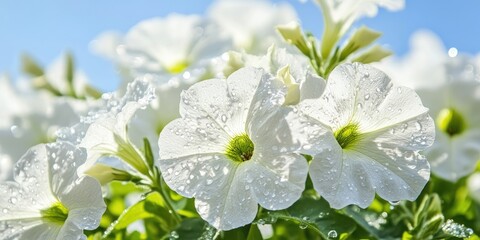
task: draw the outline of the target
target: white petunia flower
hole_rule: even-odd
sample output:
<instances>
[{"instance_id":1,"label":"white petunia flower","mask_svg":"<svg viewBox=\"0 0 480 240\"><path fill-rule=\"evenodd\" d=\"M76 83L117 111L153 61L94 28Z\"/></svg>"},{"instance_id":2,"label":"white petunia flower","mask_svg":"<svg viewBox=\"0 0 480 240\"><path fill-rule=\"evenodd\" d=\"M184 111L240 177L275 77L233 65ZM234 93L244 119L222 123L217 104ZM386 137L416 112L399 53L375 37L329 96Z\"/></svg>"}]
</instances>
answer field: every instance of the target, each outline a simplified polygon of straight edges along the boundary
<instances>
[{"instance_id":1,"label":"white petunia flower","mask_svg":"<svg viewBox=\"0 0 480 240\"><path fill-rule=\"evenodd\" d=\"M149 173L142 156L138 155L139 151L135 147L129 140L127 133L127 126L137 110L146 108L154 98L154 90L149 83L147 75L145 78L135 80L127 86L127 90L124 96L120 98L111 94L104 94L103 98L105 102L104 106L98 110L90 112L87 116L83 117L80 122L71 128L67 128L63 129L58 133L61 140L70 142L86 149L88 154L86 162L78 169L79 173L83 173L96 163L99 158L106 156L114 156L119 157L132 167L141 173Z\"/></svg>"},{"instance_id":2,"label":"white petunia flower","mask_svg":"<svg viewBox=\"0 0 480 240\"><path fill-rule=\"evenodd\" d=\"M397 11L403 9L405 4L405 0L314 0L320 7L323 13L324 25L325 25L324 34L322 41L322 52L331 49L335 44L350 28L355 21L365 16L372 17L376 16L378 11L378 7L383 7L391 11Z\"/></svg>"},{"instance_id":3,"label":"white petunia flower","mask_svg":"<svg viewBox=\"0 0 480 240\"><path fill-rule=\"evenodd\" d=\"M295 11L288 3L278 3L274 5L267 1L260 0L245 0L241 1L227 0L217 0L211 7L209 11L209 17L222 27L222 30L229 34L233 39L235 47L239 50L244 50L250 53L264 53L266 49L274 43L279 44L283 44L283 42L274 29L278 25L285 24L298 19Z\"/></svg>"},{"instance_id":4,"label":"white petunia flower","mask_svg":"<svg viewBox=\"0 0 480 240\"><path fill-rule=\"evenodd\" d=\"M418 152L431 145L434 139L434 124L428 113L428 109L424 107L416 93L410 89L393 84L384 73L370 66L357 64L341 64L331 73L322 98L305 100L299 104L299 110L310 119L312 130L316 127L329 130L324 134L312 134L311 146L304 146L305 153L311 154L313 159L310 165L310 173L315 189L335 208L339 209L351 204L355 204L363 208L367 207L372 201L376 193L388 201L415 200L429 179L430 169L428 162ZM324 141L315 144L315 138Z\"/></svg>"},{"instance_id":5,"label":"white petunia flower","mask_svg":"<svg viewBox=\"0 0 480 240\"><path fill-rule=\"evenodd\" d=\"M435 118L437 136L434 145L424 152L431 165L433 174L450 181L455 181L473 172L477 163L480 159L480 115L478 111L480 104L480 83L473 80L469 81L463 81L458 78L433 89L419 89L417 91L426 105L430 108L430 112Z\"/></svg>"},{"instance_id":6,"label":"white petunia flower","mask_svg":"<svg viewBox=\"0 0 480 240\"><path fill-rule=\"evenodd\" d=\"M133 76L136 77L143 73L153 73L162 76L163 83L174 77L189 79L194 82L200 79L205 79L202 75L208 75L209 60L214 57L221 55L230 45L230 40L220 34L215 24L197 15L189 15L171 14L164 18L154 18L142 21L130 29L128 33L122 37L115 33L105 33L92 43L92 48L101 54L110 58L122 67L128 69Z\"/></svg>"},{"instance_id":7,"label":"white petunia flower","mask_svg":"<svg viewBox=\"0 0 480 240\"><path fill-rule=\"evenodd\" d=\"M294 117L293 110L282 106L286 92L283 83L260 69L250 68L242 68L229 76L226 80L215 79L199 82L183 93L180 105L181 119L174 120L165 127L159 136L160 159L158 163L166 183L175 191L186 197L195 197L196 208L201 217L218 229L227 230L245 225L253 221L257 212L258 204L267 209L274 210L287 208L299 198L303 190L307 174L307 164L303 156L294 153L299 147L292 137L293 131L286 120Z\"/></svg>"},{"instance_id":8,"label":"white petunia flower","mask_svg":"<svg viewBox=\"0 0 480 240\"><path fill-rule=\"evenodd\" d=\"M426 107L430 108L430 114L434 117L437 133L434 145L424 152L431 165L432 171L435 175L450 181L455 181L471 173L480 158L480 115L477 110L480 103L480 81L478 81L480 72L477 60L473 57L460 54L454 57L448 56L447 51L438 37L428 31L421 31L414 34L412 38L412 44L410 52L404 58L393 58L378 65L383 69L385 69L394 76L393 80L414 88L418 93Z\"/></svg>"},{"instance_id":9,"label":"white petunia flower","mask_svg":"<svg viewBox=\"0 0 480 240\"><path fill-rule=\"evenodd\" d=\"M95 179L88 177L78 177L75 169L85 161L86 153L68 143L54 143L50 144L33 146L17 163L15 169L15 181L0 184L0 202L0 239L51 239L66 240L87 239L82 230L92 230L98 227L100 219L106 208L99 183Z\"/></svg>"}]
</instances>

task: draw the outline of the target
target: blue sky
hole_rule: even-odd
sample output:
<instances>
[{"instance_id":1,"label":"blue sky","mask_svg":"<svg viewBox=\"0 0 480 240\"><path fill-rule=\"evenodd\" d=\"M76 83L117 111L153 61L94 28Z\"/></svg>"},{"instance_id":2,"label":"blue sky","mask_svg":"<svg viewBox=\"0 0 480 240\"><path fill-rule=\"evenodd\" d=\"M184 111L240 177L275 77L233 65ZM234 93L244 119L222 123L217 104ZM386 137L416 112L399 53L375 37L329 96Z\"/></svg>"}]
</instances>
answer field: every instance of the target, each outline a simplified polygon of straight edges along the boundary
<instances>
[{"instance_id":1,"label":"blue sky","mask_svg":"<svg viewBox=\"0 0 480 240\"><path fill-rule=\"evenodd\" d=\"M212 1L200 0L147 0L125 1L107 0L97 1L91 0L73 1L46 0L42 1L0 1L0 72L5 72L14 77L19 75L20 53L29 53L46 66L66 50L73 52L78 66L85 71L93 84L104 90L114 90L118 80L112 64L106 60L91 53L88 47L90 41L103 31L112 30L124 32L141 20L157 16L164 16L172 12L189 14L194 13L203 14ZM470 0L458 0L454 1L440 0L407 0L405 10L398 12L390 12L382 10L376 18L363 20L355 25L364 24L383 33L380 42L386 45L398 55L404 54L408 50L410 34L420 29L430 29L442 38L447 48L454 47L458 48L460 52L475 54L479 51L480 41L480 32L478 14L480 7L480 1ZM322 31L322 19L320 12L312 2L302 3L296 0L287 1L296 9L305 29L310 31L319 37Z\"/></svg>"}]
</instances>

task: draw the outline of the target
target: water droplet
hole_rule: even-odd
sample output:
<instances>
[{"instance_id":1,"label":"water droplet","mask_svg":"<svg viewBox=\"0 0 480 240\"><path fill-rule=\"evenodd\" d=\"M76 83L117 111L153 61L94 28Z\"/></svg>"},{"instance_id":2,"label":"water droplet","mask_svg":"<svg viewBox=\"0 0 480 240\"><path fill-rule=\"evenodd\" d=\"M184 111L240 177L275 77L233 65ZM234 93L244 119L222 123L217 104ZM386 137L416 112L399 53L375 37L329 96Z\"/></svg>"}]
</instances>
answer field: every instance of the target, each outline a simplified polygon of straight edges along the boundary
<instances>
[{"instance_id":1,"label":"water droplet","mask_svg":"<svg viewBox=\"0 0 480 240\"><path fill-rule=\"evenodd\" d=\"M331 230L329 231L327 236L329 237L327 238L337 238L338 237L338 233L334 230Z\"/></svg>"},{"instance_id":2,"label":"water droplet","mask_svg":"<svg viewBox=\"0 0 480 240\"><path fill-rule=\"evenodd\" d=\"M227 120L226 114L225 116L224 113L221 117L221 120L225 123Z\"/></svg>"},{"instance_id":3,"label":"water droplet","mask_svg":"<svg viewBox=\"0 0 480 240\"><path fill-rule=\"evenodd\" d=\"M399 205L400 201L389 201L389 204L393 206Z\"/></svg>"},{"instance_id":4,"label":"water droplet","mask_svg":"<svg viewBox=\"0 0 480 240\"><path fill-rule=\"evenodd\" d=\"M370 98L370 94L366 94L364 97L365 100L368 100Z\"/></svg>"},{"instance_id":5,"label":"water droplet","mask_svg":"<svg viewBox=\"0 0 480 240\"><path fill-rule=\"evenodd\" d=\"M304 222L302 222L299 224L299 228L302 229L306 229L308 226L308 224Z\"/></svg>"},{"instance_id":6,"label":"water droplet","mask_svg":"<svg viewBox=\"0 0 480 240\"><path fill-rule=\"evenodd\" d=\"M54 170L59 170L60 168L60 166L56 163L54 164L52 165L54 166L52 166Z\"/></svg>"},{"instance_id":7,"label":"water droplet","mask_svg":"<svg viewBox=\"0 0 480 240\"><path fill-rule=\"evenodd\" d=\"M457 56L458 55L458 51L457 48L453 47L449 49L448 52L449 57L453 58Z\"/></svg>"},{"instance_id":8,"label":"water droplet","mask_svg":"<svg viewBox=\"0 0 480 240\"><path fill-rule=\"evenodd\" d=\"M178 239L179 238L179 234L175 231L172 231L170 234L170 239Z\"/></svg>"},{"instance_id":9,"label":"water droplet","mask_svg":"<svg viewBox=\"0 0 480 240\"><path fill-rule=\"evenodd\" d=\"M15 125L14 125L12 126L11 126L10 130L12 134L15 138L18 138L22 136L23 135L23 131L19 126Z\"/></svg>"},{"instance_id":10,"label":"water droplet","mask_svg":"<svg viewBox=\"0 0 480 240\"><path fill-rule=\"evenodd\" d=\"M466 238L470 237L473 233L473 230L464 226L463 224L456 223L451 219L447 220L442 226L442 230L446 233L452 236L459 238Z\"/></svg>"}]
</instances>

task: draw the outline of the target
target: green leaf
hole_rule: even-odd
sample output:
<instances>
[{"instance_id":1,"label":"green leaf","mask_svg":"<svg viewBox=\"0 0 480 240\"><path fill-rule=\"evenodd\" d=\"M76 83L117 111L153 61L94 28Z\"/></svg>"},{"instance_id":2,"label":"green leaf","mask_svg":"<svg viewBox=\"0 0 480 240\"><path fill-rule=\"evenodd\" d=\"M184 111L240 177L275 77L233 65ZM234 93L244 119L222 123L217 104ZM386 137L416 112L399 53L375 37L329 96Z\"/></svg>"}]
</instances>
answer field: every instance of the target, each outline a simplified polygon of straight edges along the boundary
<instances>
[{"instance_id":1,"label":"green leaf","mask_svg":"<svg viewBox=\"0 0 480 240\"><path fill-rule=\"evenodd\" d=\"M21 55L22 69L23 72L28 74L33 77L40 77L44 75L44 72L42 67L30 56L26 54Z\"/></svg>"},{"instance_id":2,"label":"green leaf","mask_svg":"<svg viewBox=\"0 0 480 240\"><path fill-rule=\"evenodd\" d=\"M65 76L69 90L69 95L73 97L76 97L76 93L74 87L74 73L75 69L74 65L74 61L73 57L71 53L67 53L65 57L65 71L66 75Z\"/></svg>"},{"instance_id":3,"label":"green leaf","mask_svg":"<svg viewBox=\"0 0 480 240\"><path fill-rule=\"evenodd\" d=\"M151 170L154 166L154 158L151 146L149 140L146 138L144 138L143 141L144 141L144 145L145 157L147 163Z\"/></svg>"},{"instance_id":4,"label":"green leaf","mask_svg":"<svg viewBox=\"0 0 480 240\"><path fill-rule=\"evenodd\" d=\"M374 62L377 62L388 56L392 55L392 52L378 45L376 45L369 49L352 60L352 62L358 62L366 64Z\"/></svg>"},{"instance_id":5,"label":"green leaf","mask_svg":"<svg viewBox=\"0 0 480 240\"><path fill-rule=\"evenodd\" d=\"M379 226L375 226L370 223L365 219L378 219L381 217L377 213L361 209L357 207L353 206L350 207L345 207L347 208L343 209L343 213L352 219L361 227L365 230L373 237L377 239L380 239L382 235L382 231L383 229Z\"/></svg>"},{"instance_id":6,"label":"green leaf","mask_svg":"<svg viewBox=\"0 0 480 240\"><path fill-rule=\"evenodd\" d=\"M248 232L247 240L262 240L263 238L257 224L251 224L250 227L249 234Z\"/></svg>"},{"instance_id":7,"label":"green leaf","mask_svg":"<svg viewBox=\"0 0 480 240\"><path fill-rule=\"evenodd\" d=\"M260 219L256 222L261 223L271 223L276 222L277 219L281 219L297 223L301 229L308 229L312 230L325 239L330 235L334 234L345 237L353 233L356 228L355 222L346 216L340 214L330 208L328 203L323 199L304 198L299 200L290 207L281 211L270 211L262 215Z\"/></svg>"},{"instance_id":8,"label":"green leaf","mask_svg":"<svg viewBox=\"0 0 480 240\"><path fill-rule=\"evenodd\" d=\"M102 92L95 88L91 86L87 85L87 87L86 85L84 91L86 95L91 97L95 99L97 99L101 98L102 94Z\"/></svg>"},{"instance_id":9,"label":"green leaf","mask_svg":"<svg viewBox=\"0 0 480 240\"><path fill-rule=\"evenodd\" d=\"M276 27L277 31L287 43L297 47L304 55L309 56L310 49L300 26L297 22L294 21L287 24L281 25L277 25Z\"/></svg>"},{"instance_id":10,"label":"green leaf","mask_svg":"<svg viewBox=\"0 0 480 240\"><path fill-rule=\"evenodd\" d=\"M345 59L351 54L371 44L381 36L381 33L368 28L368 27L363 26L356 30L355 32L350 38L345 46L341 51L340 56L340 61L343 61Z\"/></svg>"},{"instance_id":11,"label":"green leaf","mask_svg":"<svg viewBox=\"0 0 480 240\"><path fill-rule=\"evenodd\" d=\"M184 220L174 231L169 234L175 236L179 239L213 239L213 237L216 233L216 230L206 222L199 218L190 218Z\"/></svg>"},{"instance_id":12,"label":"green leaf","mask_svg":"<svg viewBox=\"0 0 480 240\"><path fill-rule=\"evenodd\" d=\"M155 218L161 223L159 227L168 231L175 227L175 221L172 216L168 211L163 205L163 201L161 197L158 193L151 193L144 199L138 202L127 209L122 213L119 217L104 233L104 237L109 235L113 232L117 232L125 229L132 223L138 220L142 219Z\"/></svg>"}]
</instances>

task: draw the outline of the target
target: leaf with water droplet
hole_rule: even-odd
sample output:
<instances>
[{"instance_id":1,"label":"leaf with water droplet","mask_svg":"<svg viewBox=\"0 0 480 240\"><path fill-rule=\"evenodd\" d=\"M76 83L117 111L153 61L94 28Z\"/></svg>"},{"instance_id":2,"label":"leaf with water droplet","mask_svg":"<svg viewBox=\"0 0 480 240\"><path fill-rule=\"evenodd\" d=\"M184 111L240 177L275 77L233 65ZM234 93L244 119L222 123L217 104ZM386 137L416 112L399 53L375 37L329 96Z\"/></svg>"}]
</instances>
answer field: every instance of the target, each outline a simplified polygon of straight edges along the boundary
<instances>
[{"instance_id":1,"label":"leaf with water droplet","mask_svg":"<svg viewBox=\"0 0 480 240\"><path fill-rule=\"evenodd\" d=\"M273 217L284 220L293 221L298 224L300 229L310 229L316 232L325 239L327 239L330 231L334 228L338 236L349 236L356 228L356 223L349 218L334 211L324 199L315 199L307 197L303 197L287 209L280 211L271 211L264 214L261 218Z\"/></svg>"}]
</instances>

